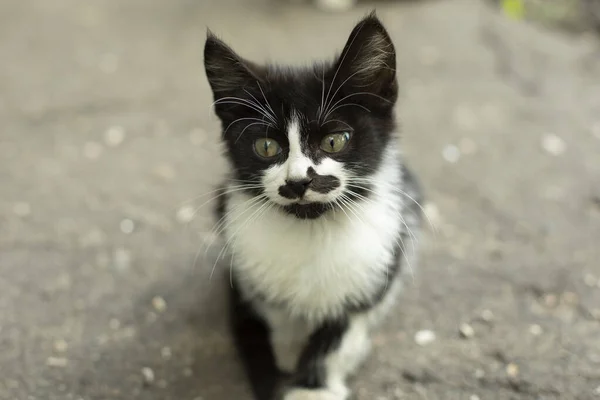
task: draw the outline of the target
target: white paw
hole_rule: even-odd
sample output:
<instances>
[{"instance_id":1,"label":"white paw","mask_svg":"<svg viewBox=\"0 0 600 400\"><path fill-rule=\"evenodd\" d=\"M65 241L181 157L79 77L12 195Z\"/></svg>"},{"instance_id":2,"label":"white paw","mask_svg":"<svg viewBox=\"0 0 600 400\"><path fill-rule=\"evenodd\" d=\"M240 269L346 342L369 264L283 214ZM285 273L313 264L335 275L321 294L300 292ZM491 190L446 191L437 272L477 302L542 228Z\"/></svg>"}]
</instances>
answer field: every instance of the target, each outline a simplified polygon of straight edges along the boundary
<instances>
[{"instance_id":1,"label":"white paw","mask_svg":"<svg viewBox=\"0 0 600 400\"><path fill-rule=\"evenodd\" d=\"M283 400L346 400L348 396L347 390L342 391L338 392L334 392L326 389L293 389L285 395Z\"/></svg>"}]
</instances>

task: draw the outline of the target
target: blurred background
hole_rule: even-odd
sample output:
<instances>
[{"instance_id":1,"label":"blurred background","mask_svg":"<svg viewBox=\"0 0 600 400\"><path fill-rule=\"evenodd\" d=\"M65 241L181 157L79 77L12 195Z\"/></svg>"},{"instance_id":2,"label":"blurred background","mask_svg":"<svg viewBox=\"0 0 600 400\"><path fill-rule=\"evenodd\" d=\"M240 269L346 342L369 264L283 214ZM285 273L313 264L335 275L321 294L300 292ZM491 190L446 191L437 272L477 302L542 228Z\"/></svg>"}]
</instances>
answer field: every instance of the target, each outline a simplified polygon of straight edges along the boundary
<instances>
[{"instance_id":1,"label":"blurred background","mask_svg":"<svg viewBox=\"0 0 600 400\"><path fill-rule=\"evenodd\" d=\"M374 6L396 43L401 94L398 106L406 157L423 181L431 225L426 225L421 264L404 292L404 299L375 338L375 352L353 384L358 400L407 399L600 399L600 9L599 0L439 0L370 2L258 0L2 0L0 8L0 400L53 399L246 400L249 396L225 329L225 272L211 274L214 264L203 257L202 244L211 239L210 194L226 169L218 144L219 130L203 68L202 52L207 25L243 55L254 60L302 64L338 53L355 23Z\"/></svg>"}]
</instances>

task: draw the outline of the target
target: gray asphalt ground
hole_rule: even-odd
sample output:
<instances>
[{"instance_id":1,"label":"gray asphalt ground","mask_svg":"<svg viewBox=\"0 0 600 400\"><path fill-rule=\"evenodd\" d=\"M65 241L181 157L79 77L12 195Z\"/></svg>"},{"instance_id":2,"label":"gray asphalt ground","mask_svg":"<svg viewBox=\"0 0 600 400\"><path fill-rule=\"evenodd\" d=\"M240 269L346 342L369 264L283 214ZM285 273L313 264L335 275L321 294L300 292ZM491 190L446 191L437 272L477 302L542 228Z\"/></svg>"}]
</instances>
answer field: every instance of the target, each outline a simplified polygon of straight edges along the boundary
<instances>
[{"instance_id":1,"label":"gray asphalt ground","mask_svg":"<svg viewBox=\"0 0 600 400\"><path fill-rule=\"evenodd\" d=\"M211 197L204 196L221 178L225 167L218 144L218 124L211 111L211 98L203 70L202 51L207 25L247 57L291 63L326 57L341 49L352 26L373 5L362 5L349 13L329 15L306 5L260 0L126 0L2 0L0 12L0 400L58 399L247 400L247 388L225 330L224 292L228 281L223 270L210 277L213 263L201 250L212 224L208 206L201 207L193 220L190 213ZM408 399L600 399L600 65L597 40L591 36L574 36L508 20L476 0L449 0L407 4L383 3L377 7L396 43L402 92L398 108L404 136L404 153L422 179L429 201L426 207L432 222L423 241L423 258L398 307L376 337L374 353L352 385L359 400ZM431 330L436 338L425 344L420 340Z\"/></svg>"}]
</instances>

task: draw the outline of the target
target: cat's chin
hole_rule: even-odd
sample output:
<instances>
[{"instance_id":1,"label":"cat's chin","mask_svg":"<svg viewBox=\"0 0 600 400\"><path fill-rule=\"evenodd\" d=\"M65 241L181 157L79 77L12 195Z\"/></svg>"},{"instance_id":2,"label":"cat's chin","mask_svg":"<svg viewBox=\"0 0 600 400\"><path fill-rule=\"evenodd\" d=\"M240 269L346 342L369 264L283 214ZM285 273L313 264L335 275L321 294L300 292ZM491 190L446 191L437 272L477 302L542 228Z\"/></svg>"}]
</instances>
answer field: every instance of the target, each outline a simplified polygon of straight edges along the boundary
<instances>
[{"instance_id":1,"label":"cat's chin","mask_svg":"<svg viewBox=\"0 0 600 400\"><path fill-rule=\"evenodd\" d=\"M316 219L322 216L333 208L331 204L321 203L311 202L313 203L296 203L288 205L282 207L285 212L296 217L300 219Z\"/></svg>"}]
</instances>

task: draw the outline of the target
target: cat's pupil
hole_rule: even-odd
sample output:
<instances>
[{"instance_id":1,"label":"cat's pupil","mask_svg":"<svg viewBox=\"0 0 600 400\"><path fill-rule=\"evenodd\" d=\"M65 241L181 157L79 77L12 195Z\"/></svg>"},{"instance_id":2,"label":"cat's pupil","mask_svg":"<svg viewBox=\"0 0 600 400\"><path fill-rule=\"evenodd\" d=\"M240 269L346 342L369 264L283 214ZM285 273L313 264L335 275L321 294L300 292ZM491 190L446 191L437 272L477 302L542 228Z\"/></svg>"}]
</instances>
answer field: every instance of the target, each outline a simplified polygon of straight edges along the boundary
<instances>
[{"instance_id":1,"label":"cat's pupil","mask_svg":"<svg viewBox=\"0 0 600 400\"><path fill-rule=\"evenodd\" d=\"M265 153L268 153L269 143L270 142L266 141L264 143L264 147Z\"/></svg>"},{"instance_id":2,"label":"cat's pupil","mask_svg":"<svg viewBox=\"0 0 600 400\"><path fill-rule=\"evenodd\" d=\"M335 141L333 137L331 138L330 139L330 145L332 149L333 149L335 145Z\"/></svg>"}]
</instances>

